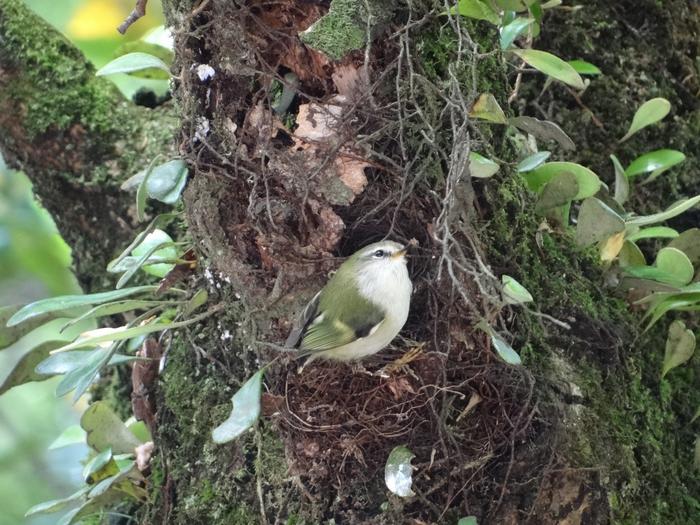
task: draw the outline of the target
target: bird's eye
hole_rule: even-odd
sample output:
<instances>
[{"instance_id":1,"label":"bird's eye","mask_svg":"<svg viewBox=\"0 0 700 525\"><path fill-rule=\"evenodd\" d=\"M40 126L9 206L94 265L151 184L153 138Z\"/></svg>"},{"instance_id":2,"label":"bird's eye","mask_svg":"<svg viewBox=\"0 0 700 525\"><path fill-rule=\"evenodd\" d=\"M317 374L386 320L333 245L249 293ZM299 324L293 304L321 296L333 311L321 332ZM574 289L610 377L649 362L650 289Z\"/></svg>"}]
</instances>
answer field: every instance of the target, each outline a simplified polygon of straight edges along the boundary
<instances>
[{"instance_id":1,"label":"bird's eye","mask_svg":"<svg viewBox=\"0 0 700 525\"><path fill-rule=\"evenodd\" d=\"M376 250L373 254L373 257L378 258L382 258L385 256L386 252L384 250L378 249L380 250Z\"/></svg>"}]
</instances>

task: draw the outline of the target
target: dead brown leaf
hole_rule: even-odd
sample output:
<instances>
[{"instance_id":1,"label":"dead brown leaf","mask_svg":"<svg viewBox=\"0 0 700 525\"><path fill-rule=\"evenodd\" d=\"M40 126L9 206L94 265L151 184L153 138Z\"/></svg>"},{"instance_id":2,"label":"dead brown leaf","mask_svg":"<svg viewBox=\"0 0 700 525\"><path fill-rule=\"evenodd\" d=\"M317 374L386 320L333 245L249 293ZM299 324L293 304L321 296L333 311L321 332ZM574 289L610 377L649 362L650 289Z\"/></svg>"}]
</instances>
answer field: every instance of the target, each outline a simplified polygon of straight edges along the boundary
<instances>
[{"instance_id":1,"label":"dead brown leaf","mask_svg":"<svg viewBox=\"0 0 700 525\"><path fill-rule=\"evenodd\" d=\"M352 64L336 65L332 78L339 95L354 101L358 99L368 92L369 88L369 80L364 69L359 69Z\"/></svg>"},{"instance_id":2,"label":"dead brown leaf","mask_svg":"<svg viewBox=\"0 0 700 525\"><path fill-rule=\"evenodd\" d=\"M140 445L135 448L136 464L139 471L143 472L149 468L150 461L154 448L154 443L151 441L149 441Z\"/></svg>"},{"instance_id":3,"label":"dead brown leaf","mask_svg":"<svg viewBox=\"0 0 700 525\"><path fill-rule=\"evenodd\" d=\"M340 179L352 192L356 196L363 192L367 185L368 180L363 170L371 165L365 161L345 155L339 155L335 160L335 166Z\"/></svg>"},{"instance_id":4,"label":"dead brown leaf","mask_svg":"<svg viewBox=\"0 0 700 525\"><path fill-rule=\"evenodd\" d=\"M345 226L341 218L335 213L331 207L323 205L313 199L309 199L309 204L316 215L319 222L317 227L310 233L310 243L319 249L325 252L330 252L336 247L342 236Z\"/></svg>"}]
</instances>

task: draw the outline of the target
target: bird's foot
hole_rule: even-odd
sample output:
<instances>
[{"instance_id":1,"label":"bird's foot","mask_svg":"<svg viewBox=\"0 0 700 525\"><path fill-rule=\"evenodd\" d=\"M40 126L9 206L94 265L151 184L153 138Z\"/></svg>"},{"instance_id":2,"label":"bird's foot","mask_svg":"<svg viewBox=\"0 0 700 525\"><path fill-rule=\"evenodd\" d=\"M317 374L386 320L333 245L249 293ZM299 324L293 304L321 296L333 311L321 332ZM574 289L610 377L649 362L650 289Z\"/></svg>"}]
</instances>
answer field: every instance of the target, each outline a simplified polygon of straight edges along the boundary
<instances>
[{"instance_id":1,"label":"bird's foot","mask_svg":"<svg viewBox=\"0 0 700 525\"><path fill-rule=\"evenodd\" d=\"M351 367L353 374L363 374L384 379L388 378L389 376L383 368L373 372L366 369L361 362L356 362L351 364Z\"/></svg>"}]
</instances>

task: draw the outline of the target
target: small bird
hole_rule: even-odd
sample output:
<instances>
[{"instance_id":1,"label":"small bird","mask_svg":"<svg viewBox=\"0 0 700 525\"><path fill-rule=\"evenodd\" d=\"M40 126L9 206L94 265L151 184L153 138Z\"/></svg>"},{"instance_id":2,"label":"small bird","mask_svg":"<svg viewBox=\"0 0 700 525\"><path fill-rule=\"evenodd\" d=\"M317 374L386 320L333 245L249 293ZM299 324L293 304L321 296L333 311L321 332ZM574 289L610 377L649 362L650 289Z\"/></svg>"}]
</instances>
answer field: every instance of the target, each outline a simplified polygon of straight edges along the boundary
<instances>
[{"instance_id":1,"label":"small bird","mask_svg":"<svg viewBox=\"0 0 700 525\"><path fill-rule=\"evenodd\" d=\"M309 361L319 358L342 361L358 360L381 350L391 342L405 324L408 315L412 290L412 285L406 266L406 247L396 242L382 241L363 247L342 264L326 285L306 306L294 330L290 334L284 346L299 349L299 357L310 356Z\"/></svg>"}]
</instances>

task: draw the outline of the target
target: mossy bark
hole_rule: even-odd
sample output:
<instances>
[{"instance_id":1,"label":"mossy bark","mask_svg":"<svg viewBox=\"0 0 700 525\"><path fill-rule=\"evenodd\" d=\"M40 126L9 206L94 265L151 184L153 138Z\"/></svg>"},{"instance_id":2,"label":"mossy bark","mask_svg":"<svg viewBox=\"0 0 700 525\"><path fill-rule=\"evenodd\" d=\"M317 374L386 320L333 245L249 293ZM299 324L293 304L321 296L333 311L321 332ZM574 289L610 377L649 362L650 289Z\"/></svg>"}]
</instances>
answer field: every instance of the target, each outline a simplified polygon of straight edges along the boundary
<instances>
[{"instance_id":1,"label":"mossy bark","mask_svg":"<svg viewBox=\"0 0 700 525\"><path fill-rule=\"evenodd\" d=\"M72 248L76 274L86 290L98 290L111 286L103 271L107 262L127 244L135 226L129 209L133 199L118 188L125 179L147 166L155 154L172 152L177 120L171 108L155 110L137 107L123 98L108 80L95 77L95 69L70 42L25 6L21 0L1 0L0 5L0 150L10 166L24 171L33 183L35 193L54 218L62 235Z\"/></svg>"}]
</instances>

